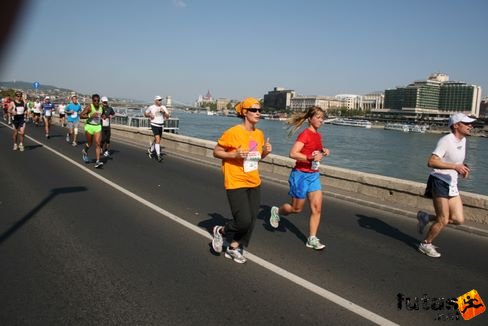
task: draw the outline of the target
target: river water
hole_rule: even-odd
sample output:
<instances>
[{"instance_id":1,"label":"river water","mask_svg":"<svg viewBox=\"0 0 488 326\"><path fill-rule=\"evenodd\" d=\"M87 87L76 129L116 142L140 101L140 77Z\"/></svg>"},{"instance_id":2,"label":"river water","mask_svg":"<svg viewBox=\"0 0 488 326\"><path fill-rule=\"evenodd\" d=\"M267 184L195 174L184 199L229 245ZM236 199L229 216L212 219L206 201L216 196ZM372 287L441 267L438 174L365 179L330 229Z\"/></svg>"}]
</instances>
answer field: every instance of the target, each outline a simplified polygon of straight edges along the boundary
<instances>
[{"instance_id":1,"label":"river water","mask_svg":"<svg viewBox=\"0 0 488 326\"><path fill-rule=\"evenodd\" d=\"M427 166L427 161L442 134L432 134L406 133L399 131L374 128L370 129L326 124L319 129L322 134L324 146L331 151L330 156L323 160L322 164L424 183L427 179L430 170ZM179 127L179 134L207 140L216 141L226 129L240 122L240 118L217 116L210 116L202 114L194 114L179 110L174 110L171 116L180 118ZM467 179L461 179L459 186L461 190L488 195L488 142L488 138L470 137L467 140L467 157L465 161L471 168L471 173ZM278 155L287 156L297 134L288 137L285 121L261 120L258 126L270 140L273 147L273 153Z\"/></svg>"}]
</instances>

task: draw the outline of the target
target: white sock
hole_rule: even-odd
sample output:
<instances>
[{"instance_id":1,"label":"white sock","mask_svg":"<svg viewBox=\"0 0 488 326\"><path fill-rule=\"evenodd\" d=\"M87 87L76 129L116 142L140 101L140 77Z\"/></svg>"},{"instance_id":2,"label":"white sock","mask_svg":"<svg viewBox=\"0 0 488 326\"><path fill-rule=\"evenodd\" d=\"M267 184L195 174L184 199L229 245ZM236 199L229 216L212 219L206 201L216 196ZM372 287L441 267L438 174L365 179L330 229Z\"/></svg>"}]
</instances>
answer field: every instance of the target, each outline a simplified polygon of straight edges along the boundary
<instances>
[{"instance_id":1,"label":"white sock","mask_svg":"<svg viewBox=\"0 0 488 326\"><path fill-rule=\"evenodd\" d=\"M159 157L160 153L160 144L155 144L156 153Z\"/></svg>"},{"instance_id":2,"label":"white sock","mask_svg":"<svg viewBox=\"0 0 488 326\"><path fill-rule=\"evenodd\" d=\"M153 152L155 149L155 145L153 142L150 147L151 152Z\"/></svg>"}]
</instances>

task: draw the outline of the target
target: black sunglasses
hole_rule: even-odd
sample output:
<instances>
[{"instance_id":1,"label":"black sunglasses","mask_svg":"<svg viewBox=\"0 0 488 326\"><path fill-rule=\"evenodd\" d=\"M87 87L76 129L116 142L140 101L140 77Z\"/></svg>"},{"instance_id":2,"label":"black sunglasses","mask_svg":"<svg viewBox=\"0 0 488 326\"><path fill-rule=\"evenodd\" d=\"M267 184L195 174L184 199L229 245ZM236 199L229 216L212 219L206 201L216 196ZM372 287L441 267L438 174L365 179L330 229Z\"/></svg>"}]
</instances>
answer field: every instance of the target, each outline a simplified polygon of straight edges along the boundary
<instances>
[{"instance_id":1,"label":"black sunglasses","mask_svg":"<svg viewBox=\"0 0 488 326\"><path fill-rule=\"evenodd\" d=\"M262 111L260 110L262 109L255 108L247 108L246 110L254 113Z\"/></svg>"},{"instance_id":2,"label":"black sunglasses","mask_svg":"<svg viewBox=\"0 0 488 326\"><path fill-rule=\"evenodd\" d=\"M467 123L469 122L461 122L463 121L459 122L464 125L468 125L468 126L473 124L471 122Z\"/></svg>"}]
</instances>

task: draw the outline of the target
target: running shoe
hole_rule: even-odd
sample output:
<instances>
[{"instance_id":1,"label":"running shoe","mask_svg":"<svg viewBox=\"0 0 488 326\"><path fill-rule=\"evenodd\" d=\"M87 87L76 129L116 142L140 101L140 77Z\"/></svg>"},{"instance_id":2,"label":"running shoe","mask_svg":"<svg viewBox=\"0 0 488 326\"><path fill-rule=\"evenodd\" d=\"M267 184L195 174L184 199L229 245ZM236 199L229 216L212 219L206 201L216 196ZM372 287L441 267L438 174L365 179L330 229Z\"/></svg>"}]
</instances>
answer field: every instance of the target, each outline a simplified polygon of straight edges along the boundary
<instances>
[{"instance_id":1,"label":"running shoe","mask_svg":"<svg viewBox=\"0 0 488 326\"><path fill-rule=\"evenodd\" d=\"M18 149L18 146L16 142L13 146L13 149L14 151Z\"/></svg>"},{"instance_id":2,"label":"running shoe","mask_svg":"<svg viewBox=\"0 0 488 326\"><path fill-rule=\"evenodd\" d=\"M152 159L152 154L153 154L150 148L147 149L147 153L150 159L151 157Z\"/></svg>"},{"instance_id":3,"label":"running shoe","mask_svg":"<svg viewBox=\"0 0 488 326\"><path fill-rule=\"evenodd\" d=\"M162 162L163 158L161 154L157 156L157 158L158 162Z\"/></svg>"},{"instance_id":4,"label":"running shoe","mask_svg":"<svg viewBox=\"0 0 488 326\"><path fill-rule=\"evenodd\" d=\"M323 250L325 247L325 245L321 243L319 239L315 236L310 236L307 241L306 244L307 247L316 250Z\"/></svg>"},{"instance_id":5,"label":"running shoe","mask_svg":"<svg viewBox=\"0 0 488 326\"><path fill-rule=\"evenodd\" d=\"M50 138L49 134L46 134L45 136L48 140Z\"/></svg>"},{"instance_id":6,"label":"running shoe","mask_svg":"<svg viewBox=\"0 0 488 326\"><path fill-rule=\"evenodd\" d=\"M24 150L24 146L23 143L20 143L18 147L21 152L25 151Z\"/></svg>"},{"instance_id":7,"label":"running shoe","mask_svg":"<svg viewBox=\"0 0 488 326\"><path fill-rule=\"evenodd\" d=\"M97 168L101 168L102 167L104 163L100 161L96 161L95 166L93 167Z\"/></svg>"},{"instance_id":8,"label":"running shoe","mask_svg":"<svg viewBox=\"0 0 488 326\"><path fill-rule=\"evenodd\" d=\"M438 248L430 243L421 242L418 247L418 250L426 255L430 257L437 258L438 258L442 255L435 249Z\"/></svg>"},{"instance_id":9,"label":"running shoe","mask_svg":"<svg viewBox=\"0 0 488 326\"><path fill-rule=\"evenodd\" d=\"M70 143L70 138L69 134L67 134L65 140L66 138L66 142L69 143Z\"/></svg>"},{"instance_id":10,"label":"running shoe","mask_svg":"<svg viewBox=\"0 0 488 326\"><path fill-rule=\"evenodd\" d=\"M212 247L215 252L220 253L222 252L223 240L222 233L221 235L220 231L222 228L222 226L214 226L213 231Z\"/></svg>"},{"instance_id":11,"label":"running shoe","mask_svg":"<svg viewBox=\"0 0 488 326\"><path fill-rule=\"evenodd\" d=\"M417 214L417 221L418 219L417 229L420 234L422 234L425 228L429 222L430 220L430 216L427 212L419 210Z\"/></svg>"},{"instance_id":12,"label":"running shoe","mask_svg":"<svg viewBox=\"0 0 488 326\"><path fill-rule=\"evenodd\" d=\"M72 143L73 148L74 147L78 146L77 145L77 144L74 140Z\"/></svg>"},{"instance_id":13,"label":"running shoe","mask_svg":"<svg viewBox=\"0 0 488 326\"><path fill-rule=\"evenodd\" d=\"M280 218L279 213L279 208L275 206L274 205L271 209L271 213L269 221L270 225L275 229L279 227Z\"/></svg>"},{"instance_id":14,"label":"running shoe","mask_svg":"<svg viewBox=\"0 0 488 326\"><path fill-rule=\"evenodd\" d=\"M233 249L232 249L229 247L228 247L225 252L225 257L233 260L237 263L244 264L247 260L243 255L243 254L239 248Z\"/></svg>"},{"instance_id":15,"label":"running shoe","mask_svg":"<svg viewBox=\"0 0 488 326\"><path fill-rule=\"evenodd\" d=\"M85 147L82 150L82 158L84 162L89 162L88 154L87 153Z\"/></svg>"}]
</instances>

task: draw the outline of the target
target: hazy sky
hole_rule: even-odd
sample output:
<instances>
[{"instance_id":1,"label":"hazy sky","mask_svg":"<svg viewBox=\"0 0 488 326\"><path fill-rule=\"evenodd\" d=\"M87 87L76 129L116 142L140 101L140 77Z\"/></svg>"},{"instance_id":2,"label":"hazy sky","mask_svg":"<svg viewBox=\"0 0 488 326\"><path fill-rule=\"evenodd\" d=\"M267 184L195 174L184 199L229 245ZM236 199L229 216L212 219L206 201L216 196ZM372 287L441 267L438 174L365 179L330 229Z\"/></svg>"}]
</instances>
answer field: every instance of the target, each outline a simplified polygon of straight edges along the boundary
<instances>
[{"instance_id":1,"label":"hazy sky","mask_svg":"<svg viewBox=\"0 0 488 326\"><path fill-rule=\"evenodd\" d=\"M153 95L172 96L177 101L191 104L200 95L210 91L214 97L241 99L248 96L261 97L276 86L292 89L302 95L362 94L408 84L413 81L425 79L432 72L446 72L451 79L481 86L485 97L488 89L488 0L482 0L256 0L71 0L33 0L23 12L0 69L2 81L19 80L70 88L82 92L152 101Z\"/></svg>"}]
</instances>

